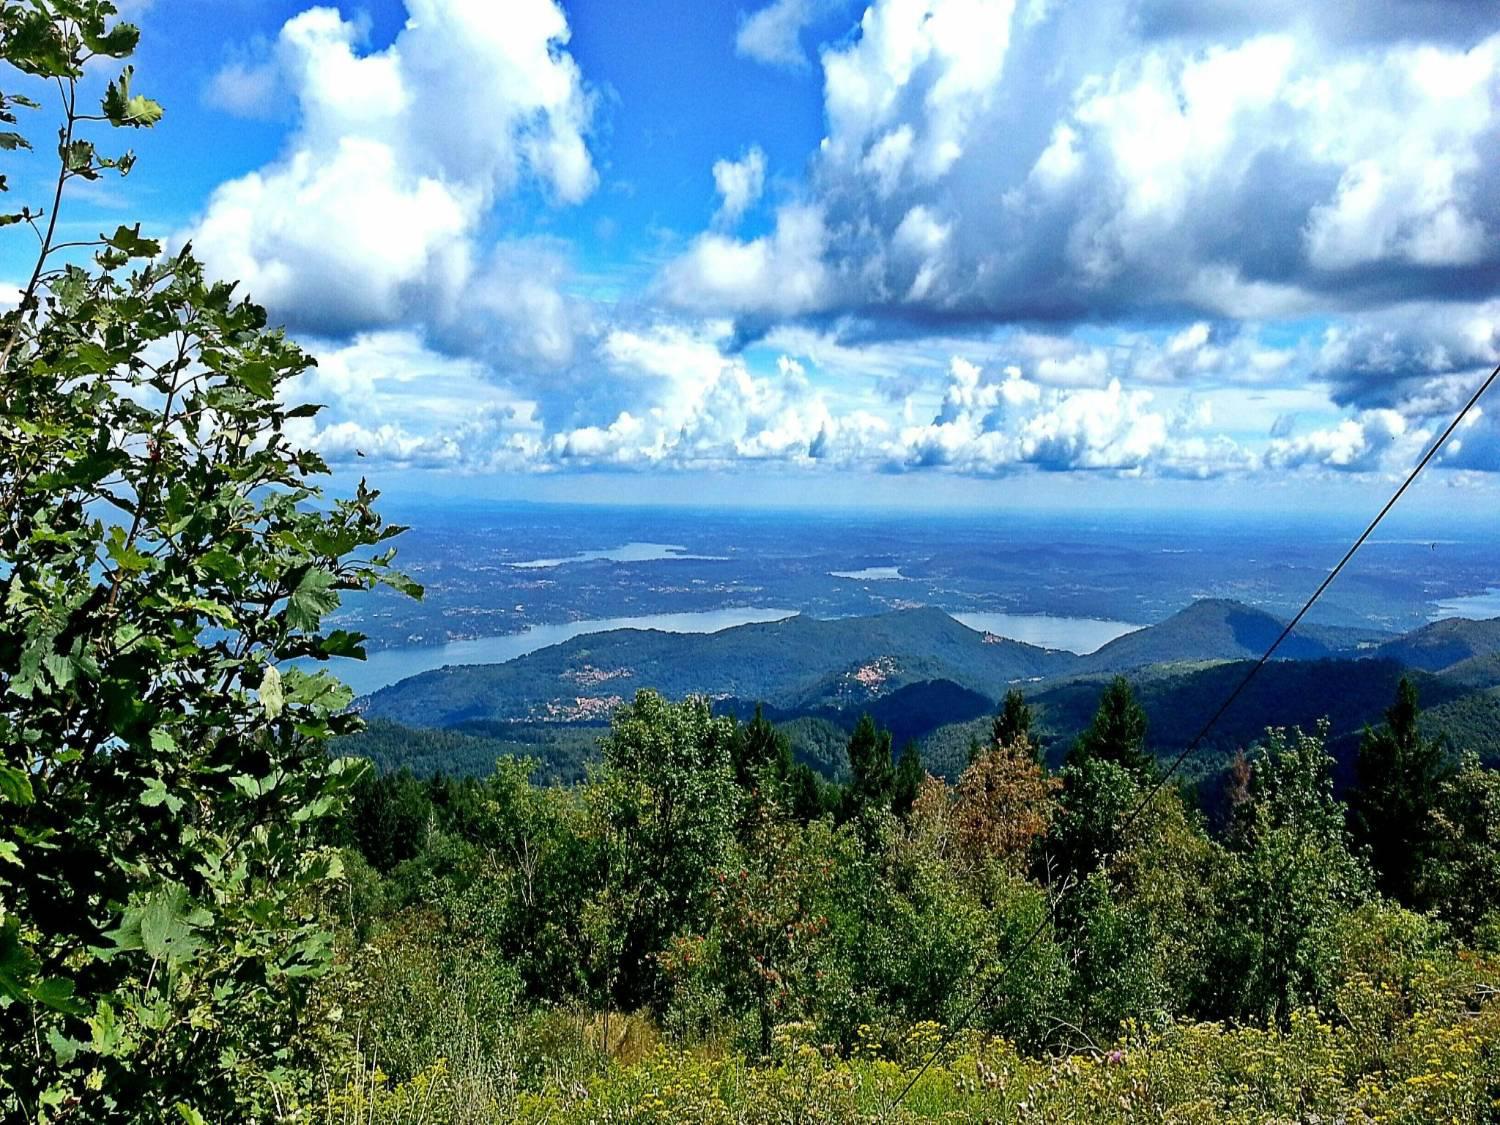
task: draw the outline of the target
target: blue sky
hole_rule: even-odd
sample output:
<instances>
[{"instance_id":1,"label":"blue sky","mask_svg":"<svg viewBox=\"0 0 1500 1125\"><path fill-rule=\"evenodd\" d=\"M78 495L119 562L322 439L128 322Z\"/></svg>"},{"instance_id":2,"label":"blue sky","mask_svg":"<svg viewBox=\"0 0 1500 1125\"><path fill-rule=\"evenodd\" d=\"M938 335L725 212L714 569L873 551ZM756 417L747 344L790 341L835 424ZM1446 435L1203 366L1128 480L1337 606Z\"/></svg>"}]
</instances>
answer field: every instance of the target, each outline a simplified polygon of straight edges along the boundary
<instances>
[{"instance_id":1,"label":"blue sky","mask_svg":"<svg viewBox=\"0 0 1500 1125\"><path fill-rule=\"evenodd\" d=\"M322 361L291 393L328 405L302 435L340 467L406 493L764 503L1266 506L1364 504L1407 467L1500 354L1500 9L1456 0L1236 4L1225 0L798 0L593 2L429 0L320 7L274 0L137 0L127 8L144 32L137 83L168 107L130 180L75 196L66 217L81 231L135 218L241 282ZM1500 402L1464 429L1424 496L1494 508L1500 496ZM13 233L0 256L0 279L21 277L27 249Z\"/></svg>"}]
</instances>

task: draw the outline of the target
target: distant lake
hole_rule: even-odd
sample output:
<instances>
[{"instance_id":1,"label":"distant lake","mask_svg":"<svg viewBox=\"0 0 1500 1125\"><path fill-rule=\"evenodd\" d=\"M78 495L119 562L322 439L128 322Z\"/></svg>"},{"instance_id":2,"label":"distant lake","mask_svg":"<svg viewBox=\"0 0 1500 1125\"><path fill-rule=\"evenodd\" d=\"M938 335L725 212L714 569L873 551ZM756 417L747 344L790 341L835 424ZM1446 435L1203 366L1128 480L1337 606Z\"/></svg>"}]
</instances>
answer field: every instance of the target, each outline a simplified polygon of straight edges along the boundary
<instances>
[{"instance_id":1,"label":"distant lake","mask_svg":"<svg viewBox=\"0 0 1500 1125\"><path fill-rule=\"evenodd\" d=\"M1139 629L1141 625L1112 620L1044 615L1023 615L989 612L967 613L952 613L955 619L972 629L1047 648L1060 649L1082 655L1091 653L1117 637Z\"/></svg>"},{"instance_id":2,"label":"distant lake","mask_svg":"<svg viewBox=\"0 0 1500 1125\"><path fill-rule=\"evenodd\" d=\"M677 545L643 542L631 542L618 547L592 551L584 551L567 557L536 559L505 564L517 569L549 569L572 563L599 561L630 563L671 560L727 561L727 556L694 554L688 552L686 547Z\"/></svg>"},{"instance_id":3,"label":"distant lake","mask_svg":"<svg viewBox=\"0 0 1500 1125\"><path fill-rule=\"evenodd\" d=\"M366 660L335 660L323 665L343 680L359 697L419 673L449 665L502 663L578 636L620 629L650 629L678 633L709 633L740 625L781 620L797 614L791 609L741 607L717 610L596 619L533 626L520 633L463 640L435 646L400 647L371 652Z\"/></svg>"},{"instance_id":4,"label":"distant lake","mask_svg":"<svg viewBox=\"0 0 1500 1125\"><path fill-rule=\"evenodd\" d=\"M906 576L900 573L900 566L876 566L853 571L835 571L829 572L831 577L850 580L906 580Z\"/></svg>"},{"instance_id":5,"label":"distant lake","mask_svg":"<svg viewBox=\"0 0 1500 1125\"><path fill-rule=\"evenodd\" d=\"M1443 618L1460 617L1475 619L1485 619L1500 617L1500 588L1492 588L1482 594L1446 599L1437 602L1438 612L1433 615L1434 620Z\"/></svg>"}]
</instances>

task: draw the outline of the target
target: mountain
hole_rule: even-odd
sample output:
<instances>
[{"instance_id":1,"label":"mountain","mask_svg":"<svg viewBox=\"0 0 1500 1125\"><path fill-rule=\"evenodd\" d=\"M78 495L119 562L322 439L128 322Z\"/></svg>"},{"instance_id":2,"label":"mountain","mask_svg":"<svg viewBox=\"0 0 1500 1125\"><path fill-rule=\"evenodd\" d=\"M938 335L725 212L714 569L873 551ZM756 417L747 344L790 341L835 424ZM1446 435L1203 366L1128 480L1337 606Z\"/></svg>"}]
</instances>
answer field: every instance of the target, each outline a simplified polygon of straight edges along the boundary
<instances>
[{"instance_id":1,"label":"mountain","mask_svg":"<svg viewBox=\"0 0 1500 1125\"><path fill-rule=\"evenodd\" d=\"M1379 646L1373 653L1375 657L1394 660L1408 667L1437 672L1468 660L1500 654L1500 618L1481 620L1454 618L1436 621Z\"/></svg>"},{"instance_id":2,"label":"mountain","mask_svg":"<svg viewBox=\"0 0 1500 1125\"><path fill-rule=\"evenodd\" d=\"M389 765L485 771L498 753L520 753L539 759L542 776L568 780L580 774L611 711L646 686L675 698L695 692L713 697L720 712L748 718L758 704L789 735L798 758L833 776L844 770L843 744L858 717L866 711L894 733L897 746L916 740L930 769L954 775L964 767L970 735L984 737L995 702L1011 684L1022 682L1037 714L1037 733L1050 759L1058 761L1094 712L1102 686L1111 674L1128 674L1150 718L1152 749L1168 755L1182 748L1284 626L1276 617L1234 601L1200 601L1158 624L1127 634L1085 658L976 632L936 608L907 609L874 616L819 620L804 616L697 635L630 629L583 636L502 664L449 667L406 679L358 702L377 724L364 744L350 748ZM1195 765L1200 772L1218 769L1228 751L1260 739L1267 724L1312 726L1327 716L1333 751L1346 762L1365 723L1379 723L1402 674L1414 676L1433 729L1448 729L1457 749L1473 749L1489 761L1500 754L1500 621L1435 622L1396 639L1362 631L1313 627L1289 638L1213 731ZM404 728L438 728L459 737L448 739L413 734L402 747Z\"/></svg>"},{"instance_id":3,"label":"mountain","mask_svg":"<svg viewBox=\"0 0 1500 1125\"><path fill-rule=\"evenodd\" d=\"M1152 665L1173 663L1182 664L1259 658L1283 630L1285 623L1267 612L1227 599L1201 599L1160 623L1121 636L1078 662L1072 672L1087 674L1123 672ZM1333 656L1339 649L1326 638L1327 630L1310 630L1290 635L1277 651L1278 660L1312 660Z\"/></svg>"},{"instance_id":4,"label":"mountain","mask_svg":"<svg viewBox=\"0 0 1500 1125\"><path fill-rule=\"evenodd\" d=\"M683 634L646 630L619 630L579 637L503 664L449 667L417 675L374 693L359 704L367 715L412 725L444 727L477 721L597 722L638 689L652 687L674 698L693 693L760 701L803 710L856 707L910 684L943 679L994 700L1010 682L1056 676L1076 666L1077 656L973 631L936 608L917 608L864 617L821 620L799 616L776 622L740 626L709 634Z\"/></svg>"}]
</instances>

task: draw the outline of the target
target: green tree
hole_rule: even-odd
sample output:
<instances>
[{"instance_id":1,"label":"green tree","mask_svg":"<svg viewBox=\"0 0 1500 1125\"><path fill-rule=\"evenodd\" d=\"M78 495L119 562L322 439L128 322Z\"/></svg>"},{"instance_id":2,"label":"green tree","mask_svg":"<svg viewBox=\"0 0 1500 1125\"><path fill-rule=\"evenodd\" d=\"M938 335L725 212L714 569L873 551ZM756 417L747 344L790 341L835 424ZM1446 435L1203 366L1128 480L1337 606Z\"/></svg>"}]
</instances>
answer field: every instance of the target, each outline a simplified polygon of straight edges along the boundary
<instances>
[{"instance_id":1,"label":"green tree","mask_svg":"<svg viewBox=\"0 0 1500 1125\"><path fill-rule=\"evenodd\" d=\"M849 740L847 750L850 768L850 779L845 789L844 814L846 818L853 818L868 810L890 808L894 782L891 732L878 727L869 714L861 716Z\"/></svg>"},{"instance_id":2,"label":"green tree","mask_svg":"<svg viewBox=\"0 0 1500 1125\"><path fill-rule=\"evenodd\" d=\"M89 63L130 56L139 35L102 0L0 4L0 45L8 87L48 91L61 99L57 173L49 202L2 218L34 228L41 245L17 307L0 318L0 862L0 1115L8 1119L113 1121L163 1118L178 1101L214 1120L262 1118L297 1102L311 1077L301 1019L310 982L328 967L330 939L313 918L318 888L338 874L337 855L316 837L317 821L338 807L361 770L326 753L329 737L354 729L347 690L328 674L298 671L292 659L361 655L359 636L320 628L342 593L385 581L413 590L372 547L399 530L383 525L363 484L352 500L326 501L312 482L327 466L290 442L286 424L317 409L282 405L284 386L314 362L278 332L267 331L265 312L207 277L187 249L171 255L129 226L89 244L58 244L58 209L69 184L130 171L132 156L104 156L85 134L92 126L148 127L162 110L133 89L131 68L116 71L96 109L84 103ZM6 92L0 111L8 125L37 102ZM7 132L4 149L30 147L20 132Z\"/></svg>"},{"instance_id":3,"label":"green tree","mask_svg":"<svg viewBox=\"0 0 1500 1125\"><path fill-rule=\"evenodd\" d=\"M1442 783L1434 816L1437 836L1420 881L1423 895L1464 940L1475 940L1480 931L1488 929L1488 947L1500 952L1500 772L1484 766L1475 755L1465 755L1455 772Z\"/></svg>"},{"instance_id":4,"label":"green tree","mask_svg":"<svg viewBox=\"0 0 1500 1125\"><path fill-rule=\"evenodd\" d=\"M1223 991L1213 1005L1216 1015L1285 1018L1295 1007L1327 1001L1333 984L1337 958L1337 926L1344 913L1370 898L1370 872L1351 850L1344 809L1333 793L1333 760L1325 750L1327 722L1314 734L1276 729L1268 731L1265 745L1251 761L1250 800L1241 807L1228 840L1236 858L1216 954Z\"/></svg>"},{"instance_id":5,"label":"green tree","mask_svg":"<svg viewBox=\"0 0 1500 1125\"><path fill-rule=\"evenodd\" d=\"M741 791L735 782L732 749L736 736L734 720L712 716L708 701L695 697L676 704L651 691L643 691L614 714L609 734L601 742L604 762L592 780L587 797L595 809L602 875L601 905L593 912L606 992L626 1010L645 1005L664 1011L667 995L656 959L674 935L688 931L703 932L713 873L722 867L740 818Z\"/></svg>"},{"instance_id":6,"label":"green tree","mask_svg":"<svg viewBox=\"0 0 1500 1125\"><path fill-rule=\"evenodd\" d=\"M745 792L753 795L755 806L766 802L784 803L789 799L788 788L793 770L793 758L789 739L765 718L762 706L757 704L751 723L737 727L731 749L736 781Z\"/></svg>"},{"instance_id":7,"label":"green tree","mask_svg":"<svg viewBox=\"0 0 1500 1125\"><path fill-rule=\"evenodd\" d=\"M1030 740L1031 736L1033 717L1031 709L1020 690L1013 688L1007 691L1000 711L993 720L991 739L993 746L1009 746L1017 744L1023 738Z\"/></svg>"},{"instance_id":8,"label":"green tree","mask_svg":"<svg viewBox=\"0 0 1500 1125\"><path fill-rule=\"evenodd\" d=\"M910 811L926 776L916 742L908 742L896 764L892 777L892 788L891 809L899 816L905 817Z\"/></svg>"},{"instance_id":9,"label":"green tree","mask_svg":"<svg viewBox=\"0 0 1500 1125\"><path fill-rule=\"evenodd\" d=\"M1098 708L1089 726L1079 736L1070 754L1070 760L1075 762L1090 759L1117 763L1142 779L1152 779L1156 768L1154 760L1145 749L1147 718L1127 680L1122 676L1116 676L1102 693Z\"/></svg>"},{"instance_id":10,"label":"green tree","mask_svg":"<svg viewBox=\"0 0 1500 1125\"><path fill-rule=\"evenodd\" d=\"M1397 698L1386 712L1386 722L1379 729L1365 729L1356 760L1356 783L1348 797L1356 840L1369 850L1380 892L1420 911L1430 905L1420 880L1438 845L1439 828L1434 815L1452 768L1441 739L1426 739L1419 730L1418 692L1414 684L1404 676L1399 683Z\"/></svg>"}]
</instances>

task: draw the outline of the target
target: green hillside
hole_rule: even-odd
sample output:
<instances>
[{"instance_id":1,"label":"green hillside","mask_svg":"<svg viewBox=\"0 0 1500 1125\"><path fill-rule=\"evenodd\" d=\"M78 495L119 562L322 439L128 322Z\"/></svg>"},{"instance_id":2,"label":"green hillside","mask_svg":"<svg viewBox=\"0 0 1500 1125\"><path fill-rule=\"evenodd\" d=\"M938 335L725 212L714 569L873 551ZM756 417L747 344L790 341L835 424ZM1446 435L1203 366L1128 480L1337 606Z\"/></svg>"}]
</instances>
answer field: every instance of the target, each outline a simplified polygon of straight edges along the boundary
<instances>
[{"instance_id":1,"label":"green hillside","mask_svg":"<svg viewBox=\"0 0 1500 1125\"><path fill-rule=\"evenodd\" d=\"M1230 600L1206 599L1197 601L1161 623L1119 637L1078 662L1077 671L1086 674L1114 673L1158 664L1258 658L1280 634L1285 623L1266 612ZM1332 656L1337 649L1328 639L1328 630L1298 632L1287 638L1278 651L1278 659L1307 660Z\"/></svg>"},{"instance_id":2,"label":"green hillside","mask_svg":"<svg viewBox=\"0 0 1500 1125\"><path fill-rule=\"evenodd\" d=\"M696 693L765 701L782 707L855 706L912 683L944 678L995 699L1011 681L1059 675L1076 665L1076 656L975 632L937 609L921 608L868 617L820 621L802 615L780 622L740 626L710 634L680 634L646 630L621 630L580 637L504 664L452 667L424 673L377 692L362 703L366 715L414 725L453 726L476 720L598 721L641 688L652 687L674 698Z\"/></svg>"},{"instance_id":3,"label":"green hillside","mask_svg":"<svg viewBox=\"0 0 1500 1125\"><path fill-rule=\"evenodd\" d=\"M1500 619L1476 620L1454 618L1437 621L1384 644L1373 652L1376 656L1397 661L1409 667L1436 672L1468 660L1500 654Z\"/></svg>"}]
</instances>

